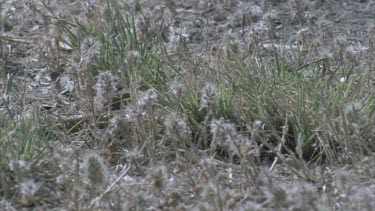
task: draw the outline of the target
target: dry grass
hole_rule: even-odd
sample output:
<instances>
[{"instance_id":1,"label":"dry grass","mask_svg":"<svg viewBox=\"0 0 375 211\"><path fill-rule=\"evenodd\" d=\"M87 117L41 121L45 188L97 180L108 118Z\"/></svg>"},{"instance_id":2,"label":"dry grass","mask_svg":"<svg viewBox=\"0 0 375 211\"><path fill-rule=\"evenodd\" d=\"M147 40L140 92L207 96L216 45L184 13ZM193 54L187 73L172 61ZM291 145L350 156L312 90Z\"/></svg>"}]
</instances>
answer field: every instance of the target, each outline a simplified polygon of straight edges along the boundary
<instances>
[{"instance_id":1,"label":"dry grass","mask_svg":"<svg viewBox=\"0 0 375 211\"><path fill-rule=\"evenodd\" d=\"M373 210L375 193L375 128L374 23L365 26L343 21L343 17L327 13L320 4L344 10L355 9L371 16L375 10L372 1L363 3L333 3L318 1L255 1L164 1L160 4L146 1L33 1L4 0L0 3L2 34L0 38L1 55L0 90L0 209L5 210L255 210ZM346 28L368 27L358 36L344 34Z\"/></svg>"}]
</instances>

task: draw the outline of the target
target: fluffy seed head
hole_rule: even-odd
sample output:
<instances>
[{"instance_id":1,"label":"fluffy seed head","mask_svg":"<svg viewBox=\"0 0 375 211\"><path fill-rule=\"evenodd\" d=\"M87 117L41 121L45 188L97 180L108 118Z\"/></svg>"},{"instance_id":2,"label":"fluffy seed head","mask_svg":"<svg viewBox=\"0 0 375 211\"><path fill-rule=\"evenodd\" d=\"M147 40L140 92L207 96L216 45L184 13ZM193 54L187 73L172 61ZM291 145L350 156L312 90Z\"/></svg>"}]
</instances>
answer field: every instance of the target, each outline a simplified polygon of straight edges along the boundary
<instances>
[{"instance_id":1,"label":"fluffy seed head","mask_svg":"<svg viewBox=\"0 0 375 211\"><path fill-rule=\"evenodd\" d=\"M97 83L96 83L94 88L96 91L96 97L105 96L112 96L114 93L118 85L116 79L112 73L113 72L107 71L103 71L105 72L100 72L98 76L97 77Z\"/></svg>"},{"instance_id":2,"label":"fluffy seed head","mask_svg":"<svg viewBox=\"0 0 375 211\"><path fill-rule=\"evenodd\" d=\"M215 141L217 145L226 148L231 151L235 151L235 147L236 148L234 144L238 142L241 139L233 123L230 123L222 118L218 119L220 120L214 119L212 120L210 124L211 132L214 136Z\"/></svg>"},{"instance_id":3,"label":"fluffy seed head","mask_svg":"<svg viewBox=\"0 0 375 211\"><path fill-rule=\"evenodd\" d=\"M103 158L99 155L95 153L88 153L84 158L83 166L85 173L85 175L90 183L92 185L96 187L102 185L106 182L107 176L107 168L105 164L104 163Z\"/></svg>"},{"instance_id":4,"label":"fluffy seed head","mask_svg":"<svg viewBox=\"0 0 375 211\"><path fill-rule=\"evenodd\" d=\"M42 183L40 182L35 182L34 180L30 179L29 179L22 182L19 184L19 188L22 195L29 197L34 196L37 191L39 190L42 185Z\"/></svg>"},{"instance_id":5,"label":"fluffy seed head","mask_svg":"<svg viewBox=\"0 0 375 211\"><path fill-rule=\"evenodd\" d=\"M96 106L95 106L97 110L101 110L104 106L111 104L111 102L117 88L117 83L116 79L113 74L109 71L104 71L106 72L101 72L97 77L97 81L94 87L95 91L96 91L95 95L94 100Z\"/></svg>"},{"instance_id":6,"label":"fluffy seed head","mask_svg":"<svg viewBox=\"0 0 375 211\"><path fill-rule=\"evenodd\" d=\"M176 113L170 113L166 118L164 123L166 131L166 135L170 137L171 138L178 139L185 138L189 137L190 133L190 131L188 125L187 125L185 120L182 118Z\"/></svg>"},{"instance_id":7,"label":"fluffy seed head","mask_svg":"<svg viewBox=\"0 0 375 211\"><path fill-rule=\"evenodd\" d=\"M126 56L126 59L128 64L133 66L137 64L140 61L141 57L140 53L138 51L132 50L134 51L129 51Z\"/></svg>"},{"instance_id":8,"label":"fluffy seed head","mask_svg":"<svg viewBox=\"0 0 375 211\"><path fill-rule=\"evenodd\" d=\"M218 97L218 91L217 86L211 83L206 83L206 84L201 91L201 95L200 104L201 109L207 107L211 107L215 105L217 101Z\"/></svg>"},{"instance_id":9,"label":"fluffy seed head","mask_svg":"<svg viewBox=\"0 0 375 211\"><path fill-rule=\"evenodd\" d=\"M174 80L170 86L169 89L169 91L173 94L178 98L180 98L183 91L185 87L184 86L179 80Z\"/></svg>"},{"instance_id":10,"label":"fluffy seed head","mask_svg":"<svg viewBox=\"0 0 375 211\"><path fill-rule=\"evenodd\" d=\"M87 38L82 42L80 52L81 50L81 59L80 63L84 65L90 63L94 63L98 61L99 60L100 52L100 46L99 42L95 41L94 39L89 37L90 38Z\"/></svg>"},{"instance_id":11,"label":"fluffy seed head","mask_svg":"<svg viewBox=\"0 0 375 211\"><path fill-rule=\"evenodd\" d=\"M146 109L150 105L157 102L158 100L158 96L154 89L150 89L146 91L140 93L140 97L138 101L138 106L142 107Z\"/></svg>"}]
</instances>

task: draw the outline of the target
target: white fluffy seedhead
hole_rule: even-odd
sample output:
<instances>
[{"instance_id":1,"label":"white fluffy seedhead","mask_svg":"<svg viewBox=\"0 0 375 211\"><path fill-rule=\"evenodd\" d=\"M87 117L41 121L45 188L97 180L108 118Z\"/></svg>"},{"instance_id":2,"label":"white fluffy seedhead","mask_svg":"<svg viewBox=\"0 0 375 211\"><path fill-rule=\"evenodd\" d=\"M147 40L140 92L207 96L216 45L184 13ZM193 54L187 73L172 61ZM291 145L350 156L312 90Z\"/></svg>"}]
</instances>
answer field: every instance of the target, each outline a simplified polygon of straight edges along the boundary
<instances>
[{"instance_id":1,"label":"white fluffy seedhead","mask_svg":"<svg viewBox=\"0 0 375 211\"><path fill-rule=\"evenodd\" d=\"M190 136L190 130L186 122L181 116L176 113L170 113L166 118L164 124L166 131L166 135L170 137L171 138L177 139L186 138Z\"/></svg>"},{"instance_id":2,"label":"white fluffy seedhead","mask_svg":"<svg viewBox=\"0 0 375 211\"><path fill-rule=\"evenodd\" d=\"M211 83L206 83L202 90L201 91L200 108L207 108L205 107L211 108L215 106L217 102L219 94L216 85L215 85Z\"/></svg>"},{"instance_id":3,"label":"white fluffy seedhead","mask_svg":"<svg viewBox=\"0 0 375 211\"><path fill-rule=\"evenodd\" d=\"M236 150L234 144L240 140L239 136L238 132L237 132L234 124L227 121L223 118L219 118L221 119L213 119L210 124L211 132L211 133L214 137L214 142L219 146L227 149L232 151Z\"/></svg>"},{"instance_id":4,"label":"white fluffy seedhead","mask_svg":"<svg viewBox=\"0 0 375 211\"><path fill-rule=\"evenodd\" d=\"M111 71L105 71L104 72L100 72L98 76L97 77L97 83L96 83L94 88L96 92L96 97L105 96L113 96L114 93L117 88L118 85L117 80Z\"/></svg>"},{"instance_id":5,"label":"white fluffy seedhead","mask_svg":"<svg viewBox=\"0 0 375 211\"><path fill-rule=\"evenodd\" d=\"M150 89L146 91L140 93L140 96L138 100L138 106L145 108L145 109L152 104L157 102L158 100L158 95L155 91L154 89Z\"/></svg>"},{"instance_id":6,"label":"white fluffy seedhead","mask_svg":"<svg viewBox=\"0 0 375 211\"><path fill-rule=\"evenodd\" d=\"M116 78L111 71L105 71L100 73L97 77L97 81L94 87L95 91L95 95L94 100L98 108L105 106L106 106L111 103L112 99L114 96L117 89L118 83Z\"/></svg>"},{"instance_id":7,"label":"white fluffy seedhead","mask_svg":"<svg viewBox=\"0 0 375 211\"><path fill-rule=\"evenodd\" d=\"M170 86L169 88L169 92L175 95L178 99L180 98L185 87L181 82L182 81L176 80L174 80Z\"/></svg>"}]
</instances>

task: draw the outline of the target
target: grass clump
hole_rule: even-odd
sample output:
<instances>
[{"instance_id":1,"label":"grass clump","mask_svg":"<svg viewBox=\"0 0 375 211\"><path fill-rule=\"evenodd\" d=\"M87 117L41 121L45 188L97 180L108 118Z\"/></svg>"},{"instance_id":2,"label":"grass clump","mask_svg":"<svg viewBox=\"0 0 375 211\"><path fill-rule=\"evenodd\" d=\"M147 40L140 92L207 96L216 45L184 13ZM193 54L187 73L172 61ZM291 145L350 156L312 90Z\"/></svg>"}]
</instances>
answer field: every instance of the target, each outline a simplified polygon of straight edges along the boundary
<instances>
[{"instance_id":1,"label":"grass clump","mask_svg":"<svg viewBox=\"0 0 375 211\"><path fill-rule=\"evenodd\" d=\"M21 202L22 204L27 205L35 203L35 199L34 196L41 186L40 182L35 181L36 177L32 171L38 164L49 150L50 146L49 140L50 141L52 137L53 124L49 126L44 124L39 111L35 111L27 114L18 114L14 113L0 118L0 141L0 165L1 170L0 191L1 194L4 198L9 199L20 193L22 195Z\"/></svg>"}]
</instances>

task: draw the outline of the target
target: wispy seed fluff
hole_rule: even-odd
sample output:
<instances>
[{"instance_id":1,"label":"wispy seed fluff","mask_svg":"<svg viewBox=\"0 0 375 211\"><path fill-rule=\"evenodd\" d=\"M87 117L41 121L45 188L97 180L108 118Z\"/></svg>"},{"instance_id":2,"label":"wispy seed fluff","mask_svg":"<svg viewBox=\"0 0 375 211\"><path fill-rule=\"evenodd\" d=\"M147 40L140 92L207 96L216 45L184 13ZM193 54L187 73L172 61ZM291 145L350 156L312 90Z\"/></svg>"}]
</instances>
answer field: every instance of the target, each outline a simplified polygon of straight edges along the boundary
<instances>
[{"instance_id":1,"label":"wispy seed fluff","mask_svg":"<svg viewBox=\"0 0 375 211\"><path fill-rule=\"evenodd\" d=\"M217 86L211 83L206 83L202 90L201 90L200 109L208 107L208 108L212 108L217 102L218 96L218 91Z\"/></svg>"},{"instance_id":2,"label":"wispy seed fluff","mask_svg":"<svg viewBox=\"0 0 375 211\"><path fill-rule=\"evenodd\" d=\"M93 38L89 37L85 39L84 40L81 44L81 48L80 49L81 53L80 55L81 59L80 63L83 65L90 63L97 63L99 59L100 55L100 46L99 42L95 41Z\"/></svg>"},{"instance_id":3,"label":"wispy seed fluff","mask_svg":"<svg viewBox=\"0 0 375 211\"><path fill-rule=\"evenodd\" d=\"M109 71L104 71L106 72L101 72L97 77L97 82L94 87L95 91L96 91L94 99L95 103L104 106L109 104L113 97L115 93L117 86L117 81L113 74Z\"/></svg>"},{"instance_id":4,"label":"wispy seed fluff","mask_svg":"<svg viewBox=\"0 0 375 211\"><path fill-rule=\"evenodd\" d=\"M126 136L126 127L127 129L126 120L126 115L125 113L121 113L116 115L110 119L108 127L106 130L106 132L110 138L111 138L118 137L116 138L123 137L125 134Z\"/></svg>"},{"instance_id":5,"label":"wispy seed fluff","mask_svg":"<svg viewBox=\"0 0 375 211\"><path fill-rule=\"evenodd\" d=\"M232 123L230 123L223 118L219 118L221 119L213 119L210 124L211 132L212 136L213 134L216 141L216 142L219 146L223 146L230 145L230 142L233 142L233 139L237 138L238 135L234 124Z\"/></svg>"},{"instance_id":6,"label":"wispy seed fluff","mask_svg":"<svg viewBox=\"0 0 375 211\"><path fill-rule=\"evenodd\" d=\"M141 55L138 51L137 51L129 51L126 56L126 60L128 65L130 65L135 66L139 61L140 63Z\"/></svg>"},{"instance_id":7,"label":"wispy seed fluff","mask_svg":"<svg viewBox=\"0 0 375 211\"><path fill-rule=\"evenodd\" d=\"M154 89L150 89L146 91L140 93L140 96L138 102L138 106L142 107L146 107L146 108L152 104L157 102L158 100L158 95L155 91Z\"/></svg>"},{"instance_id":8,"label":"wispy seed fluff","mask_svg":"<svg viewBox=\"0 0 375 211\"><path fill-rule=\"evenodd\" d=\"M28 198L29 197L35 196L36 192L40 189L43 184L42 182L37 182L31 179L27 179L19 184L19 188L20 192L23 196Z\"/></svg>"},{"instance_id":9,"label":"wispy seed fluff","mask_svg":"<svg viewBox=\"0 0 375 211\"><path fill-rule=\"evenodd\" d=\"M136 103L134 104L130 104L126 107L125 111L126 115L126 119L131 122L136 122L138 118L139 119L143 119L147 117L148 113L148 111L151 105L158 102L158 95L153 89L149 89L149 90L142 92L139 93L139 97Z\"/></svg>"},{"instance_id":10,"label":"wispy seed fluff","mask_svg":"<svg viewBox=\"0 0 375 211\"><path fill-rule=\"evenodd\" d=\"M175 95L178 99L180 98L185 87L184 86L179 80L175 79L172 83L169 88L169 92Z\"/></svg>"},{"instance_id":11,"label":"wispy seed fluff","mask_svg":"<svg viewBox=\"0 0 375 211\"><path fill-rule=\"evenodd\" d=\"M166 135L174 139L184 139L189 138L190 132L190 130L186 122L181 116L176 113L170 113L166 118L164 123L166 131Z\"/></svg>"},{"instance_id":12,"label":"wispy seed fluff","mask_svg":"<svg viewBox=\"0 0 375 211\"><path fill-rule=\"evenodd\" d=\"M216 145L221 147L227 150L232 153L236 154L240 154L247 153L248 146L250 142L249 141L247 137L240 134L238 132L234 124L227 121L223 118L219 118L221 119L214 119L211 121L210 126L211 130L210 131L213 136L213 140L212 144L215 144L211 147L216 147ZM239 152L236 146L236 145L240 146L240 151L242 152Z\"/></svg>"}]
</instances>

